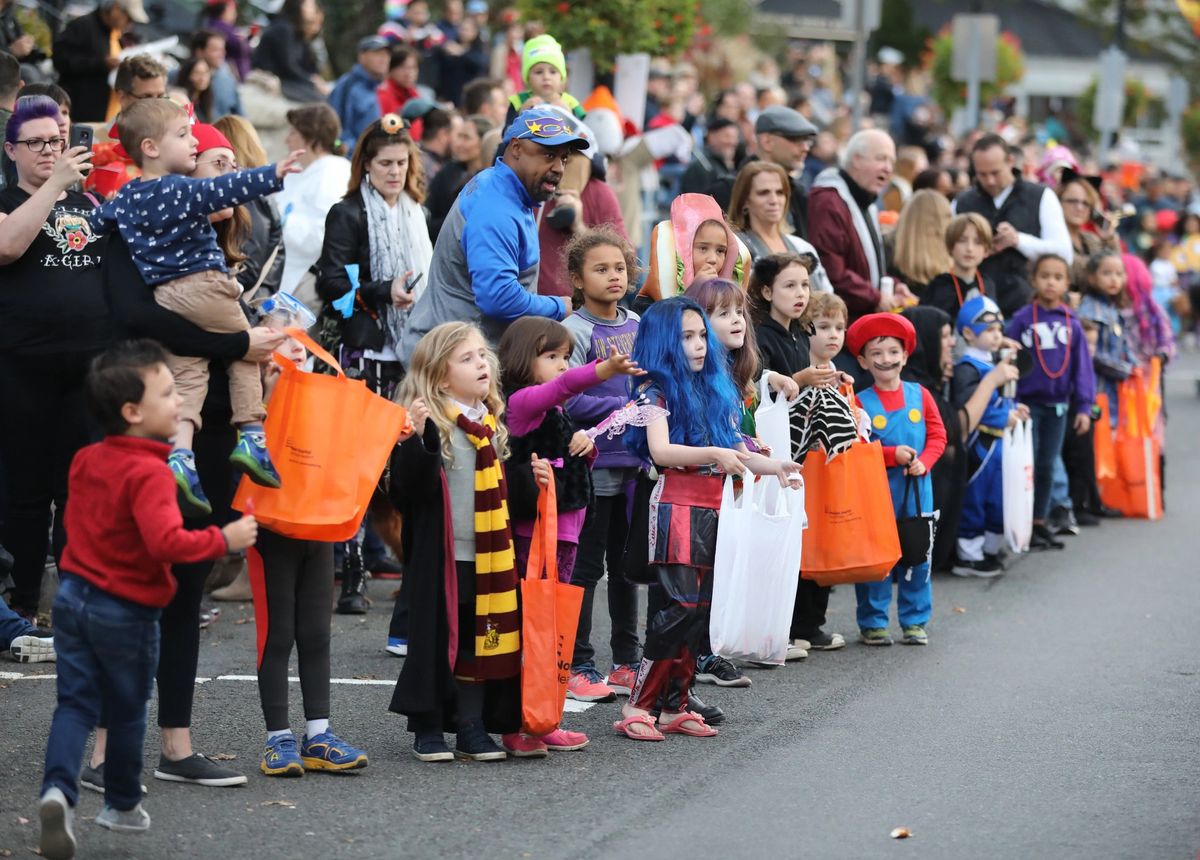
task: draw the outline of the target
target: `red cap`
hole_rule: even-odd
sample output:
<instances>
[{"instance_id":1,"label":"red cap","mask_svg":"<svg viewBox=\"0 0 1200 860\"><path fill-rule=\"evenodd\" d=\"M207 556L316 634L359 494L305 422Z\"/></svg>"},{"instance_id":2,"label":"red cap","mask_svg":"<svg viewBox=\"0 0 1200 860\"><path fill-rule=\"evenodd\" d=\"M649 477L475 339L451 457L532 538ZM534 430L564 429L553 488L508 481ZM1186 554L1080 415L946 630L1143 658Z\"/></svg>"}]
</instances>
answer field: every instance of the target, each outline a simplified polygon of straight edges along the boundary
<instances>
[{"instance_id":1,"label":"red cap","mask_svg":"<svg viewBox=\"0 0 1200 860\"><path fill-rule=\"evenodd\" d=\"M882 337L894 337L901 341L907 355L911 355L916 346L916 333L911 321L898 314L881 312L865 315L852 324L846 334L846 344L853 356L859 356L867 343L874 339Z\"/></svg>"},{"instance_id":2,"label":"red cap","mask_svg":"<svg viewBox=\"0 0 1200 860\"><path fill-rule=\"evenodd\" d=\"M215 148L225 148L232 151L233 147L223 133L212 125L201 123L196 123L191 126L192 135L197 139L197 155Z\"/></svg>"}]
</instances>

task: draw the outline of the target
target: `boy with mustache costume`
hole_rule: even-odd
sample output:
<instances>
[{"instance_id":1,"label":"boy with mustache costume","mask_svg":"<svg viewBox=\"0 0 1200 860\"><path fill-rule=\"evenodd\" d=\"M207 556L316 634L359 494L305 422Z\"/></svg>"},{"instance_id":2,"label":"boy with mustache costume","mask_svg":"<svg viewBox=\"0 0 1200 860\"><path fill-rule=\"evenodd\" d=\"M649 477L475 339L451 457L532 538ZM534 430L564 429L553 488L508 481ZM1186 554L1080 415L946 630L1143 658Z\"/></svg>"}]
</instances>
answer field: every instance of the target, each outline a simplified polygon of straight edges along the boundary
<instances>
[{"instance_id":1,"label":"boy with mustache costume","mask_svg":"<svg viewBox=\"0 0 1200 860\"><path fill-rule=\"evenodd\" d=\"M861 366L871 374L875 384L858 394L859 403L871 418L871 439L881 441L896 518L909 517L934 511L930 471L945 449L946 433L935 401L919 383L901 381L900 373L916 345L916 330L906 318L892 313L876 313L861 317L847 330L846 344ZM863 644L878 646L892 645L888 627L893 581L898 587L897 612L904 644L927 645L925 626L931 616L932 588L929 558L922 564L909 567L899 562L884 581L856 585L857 617ZM909 500L904 499L909 477L916 479Z\"/></svg>"}]
</instances>

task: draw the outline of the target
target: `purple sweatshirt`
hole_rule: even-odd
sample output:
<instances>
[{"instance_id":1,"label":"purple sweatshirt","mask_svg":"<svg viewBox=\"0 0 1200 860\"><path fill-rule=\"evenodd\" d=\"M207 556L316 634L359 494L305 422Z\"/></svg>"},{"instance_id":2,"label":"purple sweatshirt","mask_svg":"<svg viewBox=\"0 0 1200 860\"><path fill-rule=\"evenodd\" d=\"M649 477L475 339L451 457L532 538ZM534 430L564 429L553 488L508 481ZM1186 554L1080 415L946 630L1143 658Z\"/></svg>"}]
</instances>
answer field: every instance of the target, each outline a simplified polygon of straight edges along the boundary
<instances>
[{"instance_id":1,"label":"purple sweatshirt","mask_svg":"<svg viewBox=\"0 0 1200 860\"><path fill-rule=\"evenodd\" d=\"M617 320L604 320L581 308L562 323L571 332L573 344L570 360L571 366L580 366L599 359L606 359L613 349L631 354L640 319L635 313L618 307ZM566 410L577 426L587 429L595 426L629 401L628 376L616 375L568 401ZM610 440L605 433L595 439L598 455L593 469L612 469L637 468L641 463L626 450L620 435Z\"/></svg>"},{"instance_id":2,"label":"purple sweatshirt","mask_svg":"<svg viewBox=\"0 0 1200 860\"><path fill-rule=\"evenodd\" d=\"M1019 341L1034 357L1032 372L1018 383L1018 399L1023 402L1044 405L1069 404L1073 414L1090 414L1095 394L1095 383L1091 359L1087 347L1085 335L1076 316L1063 305L1053 311L1037 306L1037 324L1033 323L1034 305L1027 305L1015 313L1007 328L1006 336ZM1059 377L1052 376L1046 372L1057 373L1065 364L1067 369Z\"/></svg>"}]
</instances>

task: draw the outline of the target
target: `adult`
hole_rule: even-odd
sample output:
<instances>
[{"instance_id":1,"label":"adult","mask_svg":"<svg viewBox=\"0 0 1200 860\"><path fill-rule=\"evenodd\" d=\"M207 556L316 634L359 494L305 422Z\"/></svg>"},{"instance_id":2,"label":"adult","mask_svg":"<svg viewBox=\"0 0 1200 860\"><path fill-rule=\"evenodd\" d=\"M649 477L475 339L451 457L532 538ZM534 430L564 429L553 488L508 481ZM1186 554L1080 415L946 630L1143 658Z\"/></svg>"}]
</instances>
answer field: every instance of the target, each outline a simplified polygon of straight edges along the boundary
<instances>
[{"instance_id":1,"label":"adult","mask_svg":"<svg viewBox=\"0 0 1200 860\"><path fill-rule=\"evenodd\" d=\"M487 44L482 39L478 25L473 18L464 18L458 26L456 38L450 39L435 49L433 59L437 66L437 95L439 100L452 104L460 104L465 85L486 72L488 68Z\"/></svg>"},{"instance_id":2,"label":"adult","mask_svg":"<svg viewBox=\"0 0 1200 860\"><path fill-rule=\"evenodd\" d=\"M428 182L434 179L451 158L451 144L456 128L462 124L462 117L456 112L435 107L423 113L420 140L420 154L425 176Z\"/></svg>"},{"instance_id":3,"label":"adult","mask_svg":"<svg viewBox=\"0 0 1200 860\"><path fill-rule=\"evenodd\" d=\"M348 153L352 153L354 143L365 129L381 115L376 90L387 78L390 56L390 45L386 39L376 34L362 39L357 44L357 61L355 66L335 83L328 100L330 105L338 115L346 141Z\"/></svg>"},{"instance_id":4,"label":"adult","mask_svg":"<svg viewBox=\"0 0 1200 860\"><path fill-rule=\"evenodd\" d=\"M228 61L238 81L244 81L251 70L251 52L247 41L237 29L238 14L237 0L207 0L202 16L203 20L203 29L218 33L225 38L225 50Z\"/></svg>"},{"instance_id":5,"label":"adult","mask_svg":"<svg viewBox=\"0 0 1200 860\"><path fill-rule=\"evenodd\" d=\"M282 278L285 255L282 234L282 221L274 194L254 200L244 205L250 217L249 233L241 241L241 253L245 258L237 272L238 283L243 287L245 300L253 300L278 291ZM253 125L243 117L229 115L216 120L214 127L223 134L232 150L232 169L250 169L266 166L269 160ZM226 158L224 153L216 152L206 157L216 162Z\"/></svg>"},{"instance_id":6,"label":"adult","mask_svg":"<svg viewBox=\"0 0 1200 860\"><path fill-rule=\"evenodd\" d=\"M914 193L913 180L930 166L925 150L917 146L904 146L899 149L893 175L882 196L882 208L887 211L900 212Z\"/></svg>"},{"instance_id":7,"label":"adult","mask_svg":"<svg viewBox=\"0 0 1200 860\"><path fill-rule=\"evenodd\" d=\"M324 20L323 10L316 0L284 0L281 10L262 35L252 57L254 67L271 73L279 79L283 96L289 100L302 103L322 101L329 92L329 84L319 74L318 62L311 43L320 34Z\"/></svg>"},{"instance_id":8,"label":"adult","mask_svg":"<svg viewBox=\"0 0 1200 860\"><path fill-rule=\"evenodd\" d=\"M12 115L18 93L22 86L21 72L20 65L16 58L6 53L0 52L0 128L6 127L8 120ZM0 170L0 191L6 186L7 169ZM7 166L7 160L0 159L0 164Z\"/></svg>"},{"instance_id":9,"label":"adult","mask_svg":"<svg viewBox=\"0 0 1200 860\"><path fill-rule=\"evenodd\" d=\"M227 115L241 115L243 111L237 86L238 82L228 63L226 35L214 30L202 29L193 34L190 44L191 56L195 58L201 58L208 64L211 74L211 97L210 114L214 119ZM177 76L176 81L187 80L181 71Z\"/></svg>"},{"instance_id":10,"label":"adult","mask_svg":"<svg viewBox=\"0 0 1200 860\"><path fill-rule=\"evenodd\" d=\"M957 196L954 207L960 213L974 212L986 217L993 229L993 250L980 267L983 275L991 280L996 290L995 299L1006 319L1028 303L1032 294L1028 273L1030 262L1042 254L1051 253L1059 255L1070 265L1074 257L1070 235L1059 200L1048 187L1025 180L1015 168L1014 159L1004 139L994 134L986 134L977 140L971 150L971 162L975 177L975 184Z\"/></svg>"},{"instance_id":11,"label":"adult","mask_svg":"<svg viewBox=\"0 0 1200 860\"><path fill-rule=\"evenodd\" d=\"M401 112L407 102L420 97L417 85L419 74L419 54L413 47L402 45L391 49L386 77L377 87L376 94L381 114Z\"/></svg>"},{"instance_id":12,"label":"adult","mask_svg":"<svg viewBox=\"0 0 1200 860\"><path fill-rule=\"evenodd\" d=\"M556 193L570 154L587 146L587 142L575 129L574 123L552 110L535 108L521 113L507 129L502 141L503 153L494 166L480 172L467 184L449 213L435 246L427 289L414 305L400 342L400 359L406 363L420 338L440 323L456 320L477 322L493 345L512 321L527 314L562 320L571 312L569 300L535 295L540 258L535 209Z\"/></svg>"},{"instance_id":13,"label":"adult","mask_svg":"<svg viewBox=\"0 0 1200 860\"><path fill-rule=\"evenodd\" d=\"M680 182L680 193L705 193L713 186L736 178L736 156L740 141L740 132L736 122L726 118L716 117L711 119L705 131L703 147L694 149L692 161L682 175Z\"/></svg>"},{"instance_id":14,"label":"adult","mask_svg":"<svg viewBox=\"0 0 1200 860\"><path fill-rule=\"evenodd\" d=\"M487 117L475 115L460 124L452 138L451 147L452 161L443 168L429 184L426 205L429 211L429 231L431 239L435 241L450 210L462 189L471 178L488 164L493 153L485 152L482 144L483 138L494 126Z\"/></svg>"},{"instance_id":15,"label":"adult","mask_svg":"<svg viewBox=\"0 0 1200 860\"><path fill-rule=\"evenodd\" d=\"M397 343L413 303L428 289L430 264L433 252L422 207L425 192L419 153L406 128L393 113L369 125L360 138L351 161L351 174L344 198L333 206L327 216L323 248L317 266L317 293L326 305L321 321L322 341L337 355L343 367L353 368L372 390L390 399L404 372L397 356ZM344 546L342 588L336 610L343 614L364 614L367 610L365 566L357 539ZM406 595L393 614L398 626L392 635L407 641ZM353 313L348 319L332 305L353 291ZM358 266L357 292L346 268Z\"/></svg>"},{"instance_id":16,"label":"adult","mask_svg":"<svg viewBox=\"0 0 1200 860\"><path fill-rule=\"evenodd\" d=\"M745 165L739 173L734 186L728 217L729 224L750 253L752 262L773 254L790 253L811 255L817 264L810 274L811 290L829 292L833 288L814 246L801 237L787 231L786 223L792 185L789 177L781 166L768 161L754 161Z\"/></svg>"},{"instance_id":17,"label":"adult","mask_svg":"<svg viewBox=\"0 0 1200 860\"><path fill-rule=\"evenodd\" d=\"M118 111L123 111L137 100L165 97L168 72L163 64L146 53L125 58L118 66L114 82ZM109 130L110 139L98 141L94 146L94 166L85 183L85 190L104 198L112 197L126 182L141 176L141 170L120 145L115 127ZM119 113L115 125L119 124Z\"/></svg>"},{"instance_id":18,"label":"adult","mask_svg":"<svg viewBox=\"0 0 1200 860\"><path fill-rule=\"evenodd\" d=\"M1087 291L1087 263L1092 256L1104 250L1121 252L1113 218L1106 216L1094 220L1094 213L1101 212L1099 190L1102 179L1098 176L1083 176L1068 166L1062 170L1057 191L1059 200L1070 238L1073 252L1070 289L1081 295Z\"/></svg>"},{"instance_id":19,"label":"adult","mask_svg":"<svg viewBox=\"0 0 1200 860\"><path fill-rule=\"evenodd\" d=\"M192 105L196 120L203 123L211 123L215 117L214 112L213 69L202 56L192 56L180 64L177 74L176 85L186 93L188 100Z\"/></svg>"},{"instance_id":20,"label":"adult","mask_svg":"<svg viewBox=\"0 0 1200 860\"><path fill-rule=\"evenodd\" d=\"M494 127L503 126L507 113L507 99L502 83L492 78L478 78L464 86L462 97L462 111L465 116L482 116L488 119Z\"/></svg>"},{"instance_id":21,"label":"adult","mask_svg":"<svg viewBox=\"0 0 1200 860\"><path fill-rule=\"evenodd\" d=\"M103 298L99 267L106 243L90 230L88 216L94 205L84 194L69 190L84 178L92 153L80 147L65 152L66 140L60 135L58 107L46 96L24 98L6 125L4 150L15 167L16 183L0 192L0 363L0 457L7 470L9 505L1 542L13 556L11 607L29 619L37 615L53 505L58 513L65 509L68 469L75 452L90 440L82 387L91 360L109 341L108 313ZM56 559L66 544L61 515L53 517L53 542Z\"/></svg>"},{"instance_id":22,"label":"adult","mask_svg":"<svg viewBox=\"0 0 1200 860\"><path fill-rule=\"evenodd\" d=\"M772 106L761 112L755 122L756 155L749 156L738 168L753 160L763 160L778 164L788 174L792 186L788 214L789 224L798 235L808 239L808 195L797 179L817 134L817 128L796 110L783 106ZM732 194L733 179L726 179L713 185L709 192L723 209L728 210Z\"/></svg>"},{"instance_id":23,"label":"adult","mask_svg":"<svg viewBox=\"0 0 1200 860\"><path fill-rule=\"evenodd\" d=\"M122 38L134 23L144 24L150 22L141 0L113 0L99 4L96 9L69 22L55 40L53 46L53 63L59 75L59 83L70 95L76 109L75 118L76 122L104 122L116 115L118 108L115 91L108 85L109 74L121 64Z\"/></svg>"},{"instance_id":24,"label":"adult","mask_svg":"<svg viewBox=\"0 0 1200 860\"><path fill-rule=\"evenodd\" d=\"M898 280L906 284L911 292L919 298L927 285L934 277L950 271L951 259L946 247L945 231L952 217L950 203L943 195L932 189L922 189L911 196L902 209L895 229L885 240L890 261L889 272Z\"/></svg>"},{"instance_id":25,"label":"adult","mask_svg":"<svg viewBox=\"0 0 1200 860\"><path fill-rule=\"evenodd\" d=\"M285 178L283 190L277 194L277 204L284 220L283 239L286 254L280 287L283 291L296 295L315 311L321 309L316 292L316 276L310 269L321 255L327 212L345 195L350 176L350 162L342 156L341 131L337 116L327 104L315 104L293 109L287 115L289 129L284 141L289 151L304 149L300 161L303 171Z\"/></svg>"},{"instance_id":26,"label":"adult","mask_svg":"<svg viewBox=\"0 0 1200 860\"><path fill-rule=\"evenodd\" d=\"M846 302L851 321L869 313L893 310L911 296L903 284L897 284L892 294L880 294L880 279L886 271L876 200L892 175L896 147L885 132L869 129L858 132L851 137L840 159L840 166L824 170L815 180L809 203L810 225L809 239L819 252L835 292Z\"/></svg>"},{"instance_id":27,"label":"adult","mask_svg":"<svg viewBox=\"0 0 1200 860\"><path fill-rule=\"evenodd\" d=\"M20 65L31 67L46 59L46 55L38 46L33 36L26 33L15 13L17 5L15 0L0 0L0 51L8 54L17 59Z\"/></svg>"},{"instance_id":28,"label":"adult","mask_svg":"<svg viewBox=\"0 0 1200 860\"><path fill-rule=\"evenodd\" d=\"M912 187L914 192L926 189L932 189L946 197L948 201L953 201L958 192L950 170L939 167L927 169L919 173L913 180Z\"/></svg>"}]
</instances>

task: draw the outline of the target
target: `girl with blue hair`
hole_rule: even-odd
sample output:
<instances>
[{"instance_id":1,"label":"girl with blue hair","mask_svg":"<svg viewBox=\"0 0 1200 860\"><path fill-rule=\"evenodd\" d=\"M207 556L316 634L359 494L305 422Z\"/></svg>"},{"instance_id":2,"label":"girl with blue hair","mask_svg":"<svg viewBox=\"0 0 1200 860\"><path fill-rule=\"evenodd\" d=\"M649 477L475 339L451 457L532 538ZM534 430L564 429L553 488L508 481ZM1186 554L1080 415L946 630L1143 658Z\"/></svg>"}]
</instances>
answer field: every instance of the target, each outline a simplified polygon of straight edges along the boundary
<instances>
[{"instance_id":1,"label":"girl with blue hair","mask_svg":"<svg viewBox=\"0 0 1200 860\"><path fill-rule=\"evenodd\" d=\"M630 699L614 729L634 740L662 740L666 732L706 738L718 734L700 715L688 709L688 691L695 671L697 650L707 639L717 527L724 475L775 475L783 486L798 478L799 466L748 452L738 428L741 412L740 397L727 369L726 351L713 333L700 305L688 297L675 297L654 303L642 318L632 358L647 375L633 387L633 395L667 411L643 427L629 427L624 435L629 452L655 465L661 473L650 500L648 563L662 592L662 608L648 621L644 655ZM668 688L657 724L651 715Z\"/></svg>"}]
</instances>

